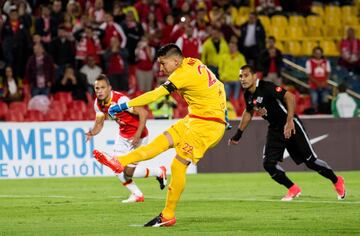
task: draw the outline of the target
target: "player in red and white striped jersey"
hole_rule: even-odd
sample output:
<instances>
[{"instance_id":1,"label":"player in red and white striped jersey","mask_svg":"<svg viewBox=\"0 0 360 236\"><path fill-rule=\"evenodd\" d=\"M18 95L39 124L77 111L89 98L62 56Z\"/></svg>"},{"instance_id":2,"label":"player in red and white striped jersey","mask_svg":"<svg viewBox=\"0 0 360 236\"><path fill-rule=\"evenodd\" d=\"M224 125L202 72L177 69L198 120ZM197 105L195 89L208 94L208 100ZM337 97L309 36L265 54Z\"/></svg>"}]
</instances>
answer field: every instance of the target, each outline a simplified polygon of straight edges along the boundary
<instances>
[{"instance_id":1,"label":"player in red and white striped jersey","mask_svg":"<svg viewBox=\"0 0 360 236\"><path fill-rule=\"evenodd\" d=\"M142 145L147 143L148 131L146 127L147 111L142 107L129 108L126 112L119 113L116 115L115 120L119 125L119 134L115 143L112 155L117 156L124 155ZM96 113L96 119L93 127L87 134L87 141L93 136L98 134L102 129L108 113L108 110L111 105L118 104L129 101L129 98L121 92L112 91L108 78L104 75L100 75L96 80L94 86L95 92L97 97L94 104L94 109ZM132 193L129 198L122 201L123 203L140 202L144 202L144 195L132 179L133 177L144 178L155 175L160 184L160 188L163 189L166 184L166 169L163 165L157 168L136 168L136 164L132 164L127 166L123 172L118 174L117 175L122 184Z\"/></svg>"}]
</instances>

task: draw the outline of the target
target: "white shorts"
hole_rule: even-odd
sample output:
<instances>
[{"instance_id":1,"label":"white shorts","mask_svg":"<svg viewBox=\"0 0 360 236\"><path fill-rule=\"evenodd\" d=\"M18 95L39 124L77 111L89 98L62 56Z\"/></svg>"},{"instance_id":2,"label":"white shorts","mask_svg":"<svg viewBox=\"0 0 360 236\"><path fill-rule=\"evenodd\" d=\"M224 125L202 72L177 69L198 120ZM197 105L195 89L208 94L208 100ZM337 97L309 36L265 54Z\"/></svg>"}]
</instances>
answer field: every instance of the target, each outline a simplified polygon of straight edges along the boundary
<instances>
[{"instance_id":1,"label":"white shorts","mask_svg":"<svg viewBox=\"0 0 360 236\"><path fill-rule=\"evenodd\" d=\"M125 155L131 151L139 147L139 146L147 144L148 140L148 136L145 137L141 139L140 140L139 144L136 146L131 145L132 139L125 138L119 135L117 138L115 145L113 147L113 156L118 156ZM137 166L135 165L127 165L131 167Z\"/></svg>"}]
</instances>

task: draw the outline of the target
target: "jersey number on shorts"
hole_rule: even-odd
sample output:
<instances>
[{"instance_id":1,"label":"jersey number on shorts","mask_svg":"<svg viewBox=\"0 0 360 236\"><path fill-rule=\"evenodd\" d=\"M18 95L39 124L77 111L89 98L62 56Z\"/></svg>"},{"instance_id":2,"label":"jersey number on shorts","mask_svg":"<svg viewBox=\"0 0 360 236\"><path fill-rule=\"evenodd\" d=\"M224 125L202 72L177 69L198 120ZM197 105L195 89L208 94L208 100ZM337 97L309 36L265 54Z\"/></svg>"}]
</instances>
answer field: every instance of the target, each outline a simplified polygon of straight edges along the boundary
<instances>
[{"instance_id":1,"label":"jersey number on shorts","mask_svg":"<svg viewBox=\"0 0 360 236\"><path fill-rule=\"evenodd\" d=\"M206 66L207 65L199 65L198 68L198 72L201 76L202 74L202 69L205 69L207 73L208 77L208 87L210 87L214 84L215 84L217 80L215 76L212 71L209 70Z\"/></svg>"}]
</instances>

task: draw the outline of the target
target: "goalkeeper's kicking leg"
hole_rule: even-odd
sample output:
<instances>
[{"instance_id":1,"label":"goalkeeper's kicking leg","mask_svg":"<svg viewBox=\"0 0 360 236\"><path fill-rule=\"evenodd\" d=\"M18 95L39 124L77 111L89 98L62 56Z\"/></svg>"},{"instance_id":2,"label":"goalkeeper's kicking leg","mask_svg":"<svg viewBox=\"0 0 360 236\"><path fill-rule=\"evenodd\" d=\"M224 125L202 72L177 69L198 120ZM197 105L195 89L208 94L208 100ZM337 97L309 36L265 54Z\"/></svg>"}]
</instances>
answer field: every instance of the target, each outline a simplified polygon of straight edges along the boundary
<instances>
[{"instance_id":1,"label":"goalkeeper's kicking leg","mask_svg":"<svg viewBox=\"0 0 360 236\"><path fill-rule=\"evenodd\" d=\"M94 150L94 157L101 163L111 168L115 173L119 174L124 173L125 167L132 163L136 163L153 158L173 146L173 140L169 133L166 132L160 135L148 144L138 148L124 156L114 157L111 158L97 150ZM178 201L185 185L185 178L187 166L190 162L178 156L175 157L171 166L172 176L168 191L166 205L162 213L144 226L169 226L175 224L176 221L174 212Z\"/></svg>"}]
</instances>

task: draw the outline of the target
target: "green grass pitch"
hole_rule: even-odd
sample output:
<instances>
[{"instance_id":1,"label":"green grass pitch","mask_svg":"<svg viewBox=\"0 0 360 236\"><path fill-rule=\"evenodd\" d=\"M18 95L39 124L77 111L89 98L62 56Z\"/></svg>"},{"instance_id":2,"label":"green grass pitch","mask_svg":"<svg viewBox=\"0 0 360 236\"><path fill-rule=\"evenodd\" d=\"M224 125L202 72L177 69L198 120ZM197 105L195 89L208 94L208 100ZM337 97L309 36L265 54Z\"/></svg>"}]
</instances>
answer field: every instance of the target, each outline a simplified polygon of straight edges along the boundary
<instances>
[{"instance_id":1,"label":"green grass pitch","mask_svg":"<svg viewBox=\"0 0 360 236\"><path fill-rule=\"evenodd\" d=\"M336 194L330 182L313 172L300 173L296 171L288 174L302 189L302 196L291 202L282 202L278 200L286 193L286 189L278 185L265 173L202 174L187 176L187 185L177 209L177 223L174 227L166 228L144 228L140 226L161 212L167 191L161 191L154 178L136 180L145 195L145 203L123 205L120 201L128 196L128 192L119 183L116 177L7 180L0 180L0 235L19 235L23 236L32 235L60 236L69 235L179 235L300 235L360 235L360 171L356 172L342 172L347 186L348 192L346 200L340 202L336 198Z\"/></svg>"}]
</instances>

